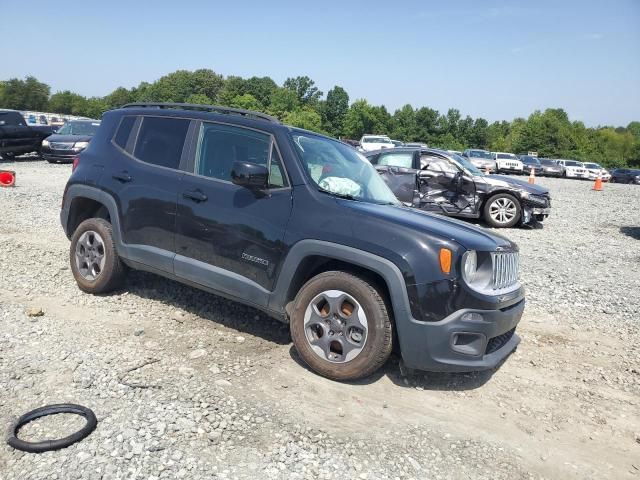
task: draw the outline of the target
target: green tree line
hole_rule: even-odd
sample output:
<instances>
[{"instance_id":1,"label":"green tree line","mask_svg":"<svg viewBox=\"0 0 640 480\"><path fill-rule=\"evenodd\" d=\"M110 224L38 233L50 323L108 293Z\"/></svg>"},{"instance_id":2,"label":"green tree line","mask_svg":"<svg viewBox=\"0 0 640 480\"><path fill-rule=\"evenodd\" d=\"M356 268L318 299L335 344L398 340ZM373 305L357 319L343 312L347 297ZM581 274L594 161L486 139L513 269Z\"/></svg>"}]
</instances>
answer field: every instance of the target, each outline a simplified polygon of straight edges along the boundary
<instances>
[{"instance_id":1,"label":"green tree line","mask_svg":"<svg viewBox=\"0 0 640 480\"><path fill-rule=\"evenodd\" d=\"M364 133L385 134L404 142L423 142L439 148L458 150L473 148L520 153L536 150L541 157L574 159L598 162L606 166L640 165L640 121L634 121L623 127L609 126L590 128L579 121L571 120L563 109L536 110L528 117L490 123L482 118L463 117L459 110L451 108L445 114L426 106L417 108L407 104L392 113L383 106L373 105L363 98L352 102L344 88L335 85L325 96L308 76L289 77L281 86L269 77L222 76L209 69L199 69L194 71L179 70L168 74L152 83L144 82L131 89L120 87L103 97L85 97L68 90L51 93L50 87L31 76L0 81L0 108L46 111L98 118L106 111L133 102L179 102L220 105L260 111L273 115L288 124L337 137L358 139Z\"/></svg>"}]
</instances>

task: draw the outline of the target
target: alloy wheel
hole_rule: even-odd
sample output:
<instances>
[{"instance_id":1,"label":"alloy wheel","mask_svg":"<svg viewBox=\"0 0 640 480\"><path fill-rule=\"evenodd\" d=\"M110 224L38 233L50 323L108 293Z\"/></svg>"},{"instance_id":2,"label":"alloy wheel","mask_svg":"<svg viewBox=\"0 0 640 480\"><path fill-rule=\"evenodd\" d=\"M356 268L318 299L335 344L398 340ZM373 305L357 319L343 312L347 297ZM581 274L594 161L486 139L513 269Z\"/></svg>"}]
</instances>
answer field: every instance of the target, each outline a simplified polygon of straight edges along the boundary
<instances>
[{"instance_id":1,"label":"alloy wheel","mask_svg":"<svg viewBox=\"0 0 640 480\"><path fill-rule=\"evenodd\" d=\"M352 360L361 353L366 343L368 330L366 313L357 301L349 294L339 290L328 290L316 295L306 308L304 319L304 328L305 336L312 349L320 358L335 363L344 363Z\"/></svg>"},{"instance_id":2,"label":"alloy wheel","mask_svg":"<svg viewBox=\"0 0 640 480\"><path fill-rule=\"evenodd\" d=\"M84 279L92 281L96 279L104 269L105 261L105 246L104 241L98 233L89 229L81 235L77 242L75 250L75 260L78 271Z\"/></svg>"},{"instance_id":3,"label":"alloy wheel","mask_svg":"<svg viewBox=\"0 0 640 480\"><path fill-rule=\"evenodd\" d=\"M514 202L508 198L499 198L492 202L489 208L489 214L493 220L497 223L502 224L506 224L510 222L515 217L517 212L517 208Z\"/></svg>"}]
</instances>

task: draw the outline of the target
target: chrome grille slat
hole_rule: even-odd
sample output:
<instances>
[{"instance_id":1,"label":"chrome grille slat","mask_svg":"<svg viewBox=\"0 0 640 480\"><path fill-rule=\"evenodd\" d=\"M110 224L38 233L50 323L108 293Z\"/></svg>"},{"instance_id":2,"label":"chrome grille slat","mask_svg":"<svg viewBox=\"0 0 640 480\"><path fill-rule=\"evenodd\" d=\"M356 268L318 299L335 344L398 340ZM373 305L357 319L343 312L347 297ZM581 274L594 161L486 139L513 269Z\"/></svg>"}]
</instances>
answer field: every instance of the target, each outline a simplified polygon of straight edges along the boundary
<instances>
[{"instance_id":1,"label":"chrome grille slat","mask_svg":"<svg viewBox=\"0 0 640 480\"><path fill-rule=\"evenodd\" d=\"M502 290L512 286L518 282L519 270L519 256L518 252L492 252L493 266L491 278L493 290Z\"/></svg>"}]
</instances>

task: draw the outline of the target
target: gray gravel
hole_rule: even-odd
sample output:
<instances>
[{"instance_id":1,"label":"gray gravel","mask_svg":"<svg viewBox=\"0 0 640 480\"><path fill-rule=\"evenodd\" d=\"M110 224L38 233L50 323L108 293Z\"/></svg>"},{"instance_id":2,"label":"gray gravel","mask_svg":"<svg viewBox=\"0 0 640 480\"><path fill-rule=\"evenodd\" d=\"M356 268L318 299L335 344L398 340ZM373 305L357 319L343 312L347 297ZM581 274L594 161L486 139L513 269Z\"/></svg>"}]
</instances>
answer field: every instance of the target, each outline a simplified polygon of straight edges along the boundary
<instances>
[{"instance_id":1,"label":"gray gravel","mask_svg":"<svg viewBox=\"0 0 640 480\"><path fill-rule=\"evenodd\" d=\"M291 347L288 328L252 309L146 273L132 272L125 289L108 296L89 296L78 291L68 267L68 243L58 222L61 194L71 166L32 161L0 163L17 171L17 187L0 190L0 253L0 425L8 427L13 417L47 403L73 402L91 407L99 418L98 428L88 438L64 450L34 456L0 445L0 479L234 478L305 479L330 478L379 479L396 478L640 478L640 358L638 326L640 307L640 186L606 185L604 192L592 192L590 182L555 179L537 179L553 193L553 212L543 228L500 231L521 246L522 278L528 289L528 305L520 330L524 343L496 372L451 375L430 373L402 377L395 358L374 378L354 384L340 384L320 378L302 366ZM64 437L83 421L62 415L34 422L24 429L24 439Z\"/></svg>"}]
</instances>

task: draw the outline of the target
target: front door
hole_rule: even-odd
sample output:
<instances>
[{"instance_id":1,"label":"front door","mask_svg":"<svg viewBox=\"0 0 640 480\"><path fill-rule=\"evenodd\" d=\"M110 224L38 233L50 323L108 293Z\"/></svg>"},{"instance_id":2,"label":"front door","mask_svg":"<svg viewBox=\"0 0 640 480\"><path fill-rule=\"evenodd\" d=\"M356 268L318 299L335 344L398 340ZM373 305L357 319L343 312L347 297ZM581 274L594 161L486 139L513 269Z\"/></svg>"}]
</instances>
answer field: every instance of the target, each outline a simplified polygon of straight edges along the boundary
<instances>
[{"instance_id":1,"label":"front door","mask_svg":"<svg viewBox=\"0 0 640 480\"><path fill-rule=\"evenodd\" d=\"M421 155L420 160L421 170L418 175L419 187L421 194L421 209L450 214L471 215L475 214L476 204L475 185L472 178L447 158L433 153Z\"/></svg>"},{"instance_id":2,"label":"front door","mask_svg":"<svg viewBox=\"0 0 640 480\"><path fill-rule=\"evenodd\" d=\"M234 297L243 297L258 305L266 305L268 292L273 288L276 275L284 253L283 238L292 207L292 193L276 144L270 134L247 128L203 121L199 128L195 148L193 173L186 173L182 180L178 200L175 272L180 277ZM231 169L235 161L249 162L267 166L270 171L269 188L261 191L253 190L233 184L231 180Z\"/></svg>"}]
</instances>

